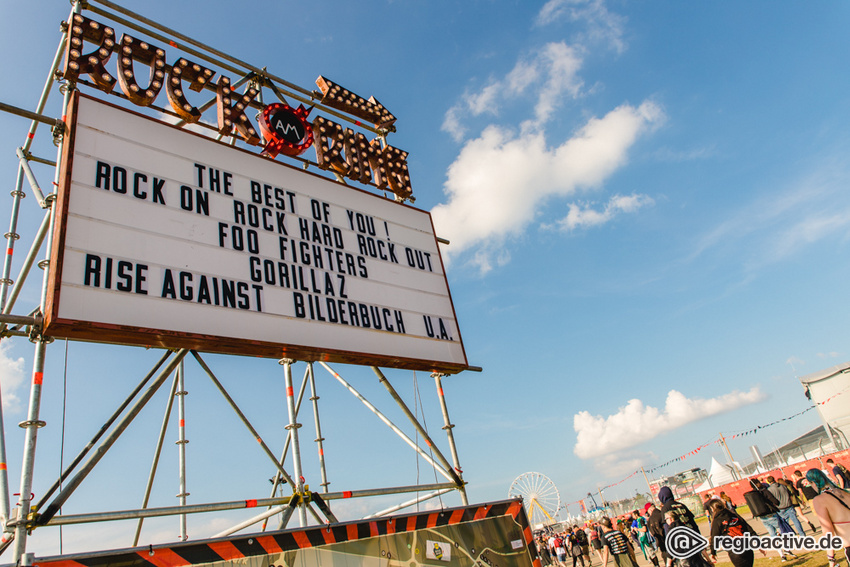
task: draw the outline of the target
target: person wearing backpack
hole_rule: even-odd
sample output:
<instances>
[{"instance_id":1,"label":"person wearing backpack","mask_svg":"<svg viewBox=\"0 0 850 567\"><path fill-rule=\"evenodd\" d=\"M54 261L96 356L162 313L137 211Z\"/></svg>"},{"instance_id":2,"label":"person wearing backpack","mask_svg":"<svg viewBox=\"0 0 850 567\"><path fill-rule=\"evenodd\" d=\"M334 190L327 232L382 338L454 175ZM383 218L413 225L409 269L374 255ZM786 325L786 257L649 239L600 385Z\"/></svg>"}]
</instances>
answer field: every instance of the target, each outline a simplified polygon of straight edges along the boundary
<instances>
[{"instance_id":1,"label":"person wearing backpack","mask_svg":"<svg viewBox=\"0 0 850 567\"><path fill-rule=\"evenodd\" d=\"M709 542L710 555L713 561L717 563L716 551L714 546L715 536L742 537L746 534L757 535L755 531L737 512L730 510L724 501L720 499L712 499L708 504L713 519L711 524ZM753 550L747 550L743 553L738 554L731 550L727 552L734 567L752 567L755 558ZM766 555L765 550L760 550L762 555Z\"/></svg>"},{"instance_id":2,"label":"person wearing backpack","mask_svg":"<svg viewBox=\"0 0 850 567\"><path fill-rule=\"evenodd\" d=\"M568 547L568 552L572 559L572 567L576 567L577 562L580 561L582 567L586 567L583 554L580 537L578 534L578 529L575 525L573 532L566 532L566 544Z\"/></svg>"},{"instance_id":3,"label":"person wearing backpack","mask_svg":"<svg viewBox=\"0 0 850 567\"><path fill-rule=\"evenodd\" d=\"M749 479L752 490L743 494L747 503L754 518L758 518L762 523L772 537L776 536L780 531L780 517L778 513L778 508L779 502L762 484L758 479ZM786 553L791 556L795 557L793 553L779 549L777 552L782 560L786 561Z\"/></svg>"},{"instance_id":4,"label":"person wearing backpack","mask_svg":"<svg viewBox=\"0 0 850 567\"><path fill-rule=\"evenodd\" d=\"M632 513L633 522L632 523L632 530L636 532L638 544L639 544L645 558L650 560L655 567L659 567L659 563L649 539L650 537L646 520L636 509Z\"/></svg>"},{"instance_id":5,"label":"person wearing backpack","mask_svg":"<svg viewBox=\"0 0 850 567\"><path fill-rule=\"evenodd\" d=\"M835 463L831 458L826 461L827 465L831 470L836 479L836 484L841 488L845 489L850 489L850 471L840 463Z\"/></svg>"},{"instance_id":6,"label":"person wearing backpack","mask_svg":"<svg viewBox=\"0 0 850 567\"><path fill-rule=\"evenodd\" d=\"M588 567L591 565L590 548L588 537L584 529L583 529L577 525L573 525L573 532L581 548L583 558L585 559L585 563Z\"/></svg>"}]
</instances>

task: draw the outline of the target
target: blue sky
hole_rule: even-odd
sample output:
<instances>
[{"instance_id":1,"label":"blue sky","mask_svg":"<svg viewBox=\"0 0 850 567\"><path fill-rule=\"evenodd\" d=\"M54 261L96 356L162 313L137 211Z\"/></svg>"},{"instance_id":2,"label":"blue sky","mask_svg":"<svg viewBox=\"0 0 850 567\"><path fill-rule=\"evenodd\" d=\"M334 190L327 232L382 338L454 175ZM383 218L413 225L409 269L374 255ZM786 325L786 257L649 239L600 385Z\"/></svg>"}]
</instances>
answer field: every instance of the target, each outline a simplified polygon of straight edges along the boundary
<instances>
[{"instance_id":1,"label":"blue sky","mask_svg":"<svg viewBox=\"0 0 850 567\"><path fill-rule=\"evenodd\" d=\"M647 470L717 438L796 414L808 407L797 377L846 361L850 207L850 102L846 66L848 6L840 2L719 4L550 0L546 2L253 2L250 9L219 2L196 3L150 0L140 13L308 89L321 74L361 95L374 95L399 118L390 143L407 151L416 206L432 212L437 235L452 241L442 251L469 362L485 370L446 378L444 384L471 501L503 499L513 479L528 470L547 474L570 503L645 466ZM196 367L188 366L189 503L267 497L269 468ZM323 425L332 491L434 481L434 474L320 369L320 395L333 416ZM73 343L68 346L65 461L87 441L160 353ZM59 38L57 24L68 16L66 2L0 3L0 47L13 57L0 58L1 101L34 110ZM70 500L65 513L137 507L165 402L161 395L92 481ZM210 356L215 369L269 440L286 424L280 370L275 361ZM10 483L17 493L22 436L15 424L24 419L33 345L17 338L0 344ZM45 490L59 470L64 342L49 347L35 491ZM748 446L755 443L765 452L818 425L817 415L810 412L729 444L734 458L748 462ZM411 407L419 387L429 429L444 443L432 379L425 373L387 371ZM28 122L4 113L0 173L11 190ZM133 526L119 525L78 534L74 549L106 542L129 546ZM14 275L42 218L29 197L24 200ZM176 455L163 463L156 506L176 504ZM337 367L363 393L382 394L371 369ZM234 522L225 517L190 519L190 538L205 537ZM726 458L713 444L698 456L659 471L669 473ZM58 552L57 532L38 529L32 540L37 552ZM13 312L23 315L38 303L40 278L34 278ZM150 542L176 537L176 520L150 522ZM647 489L640 476L605 491L609 500ZM304 441L309 483L318 486L311 432ZM35 154L53 159L55 152L43 130ZM369 512L365 503L345 503L342 516ZM50 186L51 171L37 165L42 187ZM59 98L54 93L44 113L57 116ZM12 199L0 198L2 218L8 219Z\"/></svg>"}]
</instances>

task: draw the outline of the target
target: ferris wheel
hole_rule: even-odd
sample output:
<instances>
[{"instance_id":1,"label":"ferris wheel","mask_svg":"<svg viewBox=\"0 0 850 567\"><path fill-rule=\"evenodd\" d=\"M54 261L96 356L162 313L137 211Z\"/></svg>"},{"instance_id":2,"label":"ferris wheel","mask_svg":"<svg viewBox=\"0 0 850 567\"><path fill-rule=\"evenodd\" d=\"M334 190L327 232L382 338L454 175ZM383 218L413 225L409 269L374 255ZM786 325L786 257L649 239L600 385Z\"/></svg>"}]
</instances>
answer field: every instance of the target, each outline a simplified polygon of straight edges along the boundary
<instances>
[{"instance_id":1,"label":"ferris wheel","mask_svg":"<svg viewBox=\"0 0 850 567\"><path fill-rule=\"evenodd\" d=\"M535 472L526 472L517 477L513 482L509 490L509 498L522 497L529 521L533 525L555 522L554 516L558 513L560 506L560 495L553 481L545 475Z\"/></svg>"}]
</instances>

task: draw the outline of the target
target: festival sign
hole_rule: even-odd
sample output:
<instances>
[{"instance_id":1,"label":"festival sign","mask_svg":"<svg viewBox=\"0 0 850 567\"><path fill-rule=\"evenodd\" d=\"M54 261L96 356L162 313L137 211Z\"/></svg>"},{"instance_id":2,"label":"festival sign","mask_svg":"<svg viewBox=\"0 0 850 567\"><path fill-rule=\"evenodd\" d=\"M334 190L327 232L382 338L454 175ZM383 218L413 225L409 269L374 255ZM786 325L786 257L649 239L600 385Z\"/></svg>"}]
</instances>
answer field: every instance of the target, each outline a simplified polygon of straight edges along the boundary
<instances>
[{"instance_id":1,"label":"festival sign","mask_svg":"<svg viewBox=\"0 0 850 567\"><path fill-rule=\"evenodd\" d=\"M468 367L440 254L429 213L114 106L77 93L68 119L69 137L63 157L45 333L53 337L306 360L324 360L456 373ZM272 152L297 153L306 142L293 128L305 123L305 111L277 105L264 118Z\"/></svg>"},{"instance_id":2,"label":"festival sign","mask_svg":"<svg viewBox=\"0 0 850 567\"><path fill-rule=\"evenodd\" d=\"M341 111L356 118L354 123L364 127L362 120L372 124L381 137L370 140L363 134L323 116L316 116L311 124L306 120L311 110L301 105L296 109L283 102L265 106L260 102L263 87L268 87L283 101L282 93L264 70L252 69L244 80L249 81L243 93L237 93L229 77L194 61L178 55L171 65L166 64L169 56L165 49L126 33L117 40L114 28L76 13L68 29L65 64L61 74L66 81L91 86L105 93L120 96L136 106L154 108L164 86L169 107L160 111L176 116L186 124L201 124L202 110L188 101L186 89L197 92L214 91L218 133L251 146L261 146L263 155L273 158L280 154L297 157L312 145L316 153L316 166L337 176L392 192L399 201L413 201L406 151L386 144L385 134L394 130L396 117L372 96L367 100L320 75L316 81L321 93L309 93L311 104L315 99L327 108ZM150 72L147 86L139 84L135 65ZM260 112L259 133L250 117L252 107ZM93 49L85 54L87 44Z\"/></svg>"}]
</instances>

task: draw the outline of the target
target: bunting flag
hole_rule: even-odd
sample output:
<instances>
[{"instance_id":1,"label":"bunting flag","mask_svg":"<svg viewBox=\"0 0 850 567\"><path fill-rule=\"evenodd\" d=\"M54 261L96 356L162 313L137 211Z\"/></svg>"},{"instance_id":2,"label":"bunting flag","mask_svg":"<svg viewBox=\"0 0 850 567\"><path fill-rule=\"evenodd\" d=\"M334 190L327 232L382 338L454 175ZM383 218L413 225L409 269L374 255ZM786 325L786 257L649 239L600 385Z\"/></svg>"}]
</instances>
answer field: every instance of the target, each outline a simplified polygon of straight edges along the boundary
<instances>
[{"instance_id":1,"label":"bunting flag","mask_svg":"<svg viewBox=\"0 0 850 567\"><path fill-rule=\"evenodd\" d=\"M810 411L820 405L824 405L850 390L849 386L826 399L790 416L765 424L731 434L726 438L733 439L754 434L761 430L772 426L798 417ZM716 439L706 443L678 457L671 459L664 463L660 464L648 469L643 469L643 472L650 473L675 463L683 461L687 458L698 454L704 449L710 445L719 444L723 438L721 433L721 438ZM636 470L628 476L617 482L613 483L601 488L596 494L600 494L604 490L619 485L642 471ZM574 504L581 502L581 500L571 503Z\"/></svg>"},{"instance_id":2,"label":"bunting flag","mask_svg":"<svg viewBox=\"0 0 850 567\"><path fill-rule=\"evenodd\" d=\"M792 415L769 423L764 425L757 426L757 427L742 431L733 434L728 438L733 439L756 433L760 430L774 425L795 418L808 412L815 408L817 406L812 406L802 411Z\"/></svg>"},{"instance_id":3,"label":"bunting flag","mask_svg":"<svg viewBox=\"0 0 850 567\"><path fill-rule=\"evenodd\" d=\"M637 470L632 473L626 477L615 483L610 484L603 487L599 491L604 490L618 485L633 477L641 471Z\"/></svg>"},{"instance_id":4,"label":"bunting flag","mask_svg":"<svg viewBox=\"0 0 850 567\"><path fill-rule=\"evenodd\" d=\"M760 430L788 420L793 419L810 411L818 406L824 405L828 403L850 390L849 386L822 401L814 403L815 404L795 414L769 423L764 425L760 425L752 428L734 433L728 438L733 439L744 436L754 434Z\"/></svg>"},{"instance_id":5,"label":"bunting flag","mask_svg":"<svg viewBox=\"0 0 850 567\"><path fill-rule=\"evenodd\" d=\"M699 454L702 450L711 445L719 443L721 439L715 439L700 446L692 450L685 454L670 460L662 464L656 466L649 469L645 469L645 472L652 472L676 462L680 462L691 456Z\"/></svg>"}]
</instances>

